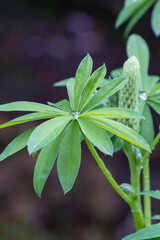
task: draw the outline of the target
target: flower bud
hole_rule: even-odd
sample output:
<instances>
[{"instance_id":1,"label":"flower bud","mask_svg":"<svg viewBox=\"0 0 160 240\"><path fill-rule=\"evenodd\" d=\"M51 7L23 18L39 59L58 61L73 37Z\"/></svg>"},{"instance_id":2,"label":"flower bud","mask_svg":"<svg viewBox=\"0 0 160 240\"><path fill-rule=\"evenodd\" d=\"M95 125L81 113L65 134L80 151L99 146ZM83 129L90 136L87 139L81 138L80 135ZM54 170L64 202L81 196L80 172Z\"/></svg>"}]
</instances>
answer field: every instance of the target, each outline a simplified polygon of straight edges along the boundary
<instances>
[{"instance_id":1,"label":"flower bud","mask_svg":"<svg viewBox=\"0 0 160 240\"><path fill-rule=\"evenodd\" d=\"M127 78L128 78L128 82L125 85L119 92L119 106L120 108L124 108L131 109L131 110L138 111L139 97L139 92L140 72L140 67L139 62L135 56L131 56L124 64L123 67L123 71L122 75ZM123 119L119 121L121 122L134 130L138 132L139 132L140 124L139 119Z\"/></svg>"}]
</instances>

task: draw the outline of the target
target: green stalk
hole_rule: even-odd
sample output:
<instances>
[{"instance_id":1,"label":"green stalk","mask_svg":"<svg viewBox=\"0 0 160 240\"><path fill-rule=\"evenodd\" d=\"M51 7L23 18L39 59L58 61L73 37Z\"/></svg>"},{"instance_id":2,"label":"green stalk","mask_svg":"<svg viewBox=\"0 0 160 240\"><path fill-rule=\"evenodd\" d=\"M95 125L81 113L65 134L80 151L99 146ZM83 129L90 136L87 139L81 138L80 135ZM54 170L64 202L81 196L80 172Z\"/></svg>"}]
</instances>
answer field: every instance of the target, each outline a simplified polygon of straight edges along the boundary
<instances>
[{"instance_id":1,"label":"green stalk","mask_svg":"<svg viewBox=\"0 0 160 240\"><path fill-rule=\"evenodd\" d=\"M105 176L108 180L112 186L116 191L124 200L129 206L132 206L132 200L121 188L117 183L113 177L112 176L110 172L105 165L103 161L98 154L91 142L84 136L85 141L89 149L97 163L100 168Z\"/></svg>"},{"instance_id":2,"label":"green stalk","mask_svg":"<svg viewBox=\"0 0 160 240\"><path fill-rule=\"evenodd\" d=\"M156 145L157 145L160 140L160 132L159 132L154 140L151 144L150 147L151 151L153 151L154 150ZM143 158L143 167L144 167L147 161L148 160L151 153L150 152L146 152Z\"/></svg>"},{"instance_id":3,"label":"green stalk","mask_svg":"<svg viewBox=\"0 0 160 240\"><path fill-rule=\"evenodd\" d=\"M143 158L143 190L146 191L150 190L150 179L149 162L149 157L151 153L147 152L146 152ZM144 199L144 209L145 221L145 225L147 226L151 224L151 203L150 196L146 196L145 194ZM155 147L158 143L160 139L160 131L150 146L152 152L153 151Z\"/></svg>"},{"instance_id":4,"label":"green stalk","mask_svg":"<svg viewBox=\"0 0 160 240\"><path fill-rule=\"evenodd\" d=\"M146 226L151 225L151 201L150 196L148 196L144 195L144 208L145 224ZM149 191L150 189L150 172L149 163L149 159L148 159L143 169L143 190L145 191Z\"/></svg>"},{"instance_id":5,"label":"green stalk","mask_svg":"<svg viewBox=\"0 0 160 240\"><path fill-rule=\"evenodd\" d=\"M129 163L131 178L131 184L133 188L135 191L135 197L131 200L133 200L133 205L132 203L131 208L135 224L136 228L136 230L139 230L145 227L144 217L143 215L141 199L140 194L141 190L140 189L140 184L141 166L141 160L139 155L139 160L138 158L133 150L134 146L133 145L129 143L125 143L123 147L123 149L128 159Z\"/></svg>"}]
</instances>

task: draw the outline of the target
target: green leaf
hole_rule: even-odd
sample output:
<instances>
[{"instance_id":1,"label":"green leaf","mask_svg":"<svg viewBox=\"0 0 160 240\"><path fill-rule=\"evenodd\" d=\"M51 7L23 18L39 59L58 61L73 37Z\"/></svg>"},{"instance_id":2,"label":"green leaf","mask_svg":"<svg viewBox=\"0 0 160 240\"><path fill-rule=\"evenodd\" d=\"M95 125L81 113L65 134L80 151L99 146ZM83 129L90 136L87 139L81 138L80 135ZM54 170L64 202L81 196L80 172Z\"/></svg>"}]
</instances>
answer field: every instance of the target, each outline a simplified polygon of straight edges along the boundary
<instances>
[{"instance_id":1,"label":"green leaf","mask_svg":"<svg viewBox=\"0 0 160 240\"><path fill-rule=\"evenodd\" d=\"M115 27L116 28L118 28L120 26L132 16L139 8L140 7L145 4L147 4L145 3L149 0L136 0L138 1L133 1L131 5L131 2L130 4L126 4L125 6L120 12L116 20Z\"/></svg>"},{"instance_id":2,"label":"green leaf","mask_svg":"<svg viewBox=\"0 0 160 240\"><path fill-rule=\"evenodd\" d=\"M104 78L106 74L106 68L104 64L103 66L102 66L95 71L91 76L84 89L80 103L79 110L80 112L83 107L88 101L91 96L95 91L98 87L101 82Z\"/></svg>"},{"instance_id":3,"label":"green leaf","mask_svg":"<svg viewBox=\"0 0 160 240\"><path fill-rule=\"evenodd\" d=\"M59 134L54 140L44 147L41 150L36 163L34 171L33 183L35 191L39 197L40 197L44 187L44 186L52 168L55 162L58 151L58 150L62 136L62 134Z\"/></svg>"},{"instance_id":4,"label":"green leaf","mask_svg":"<svg viewBox=\"0 0 160 240\"><path fill-rule=\"evenodd\" d=\"M119 137L114 135L112 138L111 138L114 149L114 153L119 151L122 147L122 145L121 141Z\"/></svg>"},{"instance_id":5,"label":"green leaf","mask_svg":"<svg viewBox=\"0 0 160 240\"><path fill-rule=\"evenodd\" d=\"M151 217L152 220L160 220L160 215L153 215L155 216Z\"/></svg>"},{"instance_id":6,"label":"green leaf","mask_svg":"<svg viewBox=\"0 0 160 240\"><path fill-rule=\"evenodd\" d=\"M67 87L68 95L70 102L72 110L74 110L74 90L75 80L76 79L72 78L67 82Z\"/></svg>"},{"instance_id":7,"label":"green leaf","mask_svg":"<svg viewBox=\"0 0 160 240\"><path fill-rule=\"evenodd\" d=\"M155 35L158 37L160 36L160 0L159 1L158 0L154 6L153 11L152 9L151 22L152 29Z\"/></svg>"},{"instance_id":8,"label":"green leaf","mask_svg":"<svg viewBox=\"0 0 160 240\"><path fill-rule=\"evenodd\" d=\"M77 70L75 78L74 95L74 111L78 111L78 109L82 92L84 88L84 87L88 80L92 70L92 59L88 53L87 55L81 62Z\"/></svg>"},{"instance_id":9,"label":"green leaf","mask_svg":"<svg viewBox=\"0 0 160 240\"><path fill-rule=\"evenodd\" d=\"M133 234L129 235L121 240L145 240L149 239L147 240L156 239L158 236L158 240L160 236L160 224L158 223L159 224L155 224L147 227Z\"/></svg>"},{"instance_id":10,"label":"green leaf","mask_svg":"<svg viewBox=\"0 0 160 240\"><path fill-rule=\"evenodd\" d=\"M116 78L121 76L122 74L123 69L121 68L116 68L118 69L112 70L110 74L112 78Z\"/></svg>"},{"instance_id":11,"label":"green leaf","mask_svg":"<svg viewBox=\"0 0 160 240\"><path fill-rule=\"evenodd\" d=\"M90 122L82 118L79 118L78 121L81 129L83 133L89 140L91 142L101 151L105 154L113 155L113 147L112 142L107 133L105 130Z\"/></svg>"},{"instance_id":12,"label":"green leaf","mask_svg":"<svg viewBox=\"0 0 160 240\"><path fill-rule=\"evenodd\" d=\"M155 86L148 95L148 97L153 96L157 96L157 94L160 98L160 83L156 84Z\"/></svg>"},{"instance_id":13,"label":"green leaf","mask_svg":"<svg viewBox=\"0 0 160 240\"><path fill-rule=\"evenodd\" d=\"M24 132L18 136L13 140L11 141L13 142L10 142L1 154L0 157L0 161L1 161L10 156L19 151L25 147L27 146L27 144L29 137L35 128L32 128Z\"/></svg>"},{"instance_id":14,"label":"green leaf","mask_svg":"<svg viewBox=\"0 0 160 240\"><path fill-rule=\"evenodd\" d=\"M53 107L43 104L33 102L21 101L16 101L18 102L14 102L0 105L0 111L28 111L35 112L33 111L40 112L51 112L56 113L62 115L68 114L66 113L65 112Z\"/></svg>"},{"instance_id":15,"label":"green leaf","mask_svg":"<svg viewBox=\"0 0 160 240\"><path fill-rule=\"evenodd\" d=\"M139 118L143 119L144 117L140 113L129 109L121 108L103 108L99 109L96 109L85 113L80 115L81 117L86 116L92 116L96 115L101 116L105 118Z\"/></svg>"},{"instance_id":16,"label":"green leaf","mask_svg":"<svg viewBox=\"0 0 160 240\"><path fill-rule=\"evenodd\" d=\"M150 110L150 109L146 103L145 102L143 106L142 107L143 102L142 104L141 102L139 107L141 108L140 111L143 115L146 118L143 120L141 120L140 125L140 135L144 137L149 144L151 144L154 139L154 129L152 117Z\"/></svg>"},{"instance_id":17,"label":"green leaf","mask_svg":"<svg viewBox=\"0 0 160 240\"><path fill-rule=\"evenodd\" d=\"M159 81L160 77L158 76L147 76L147 87L148 85L147 93L151 93L150 92L155 86L158 81Z\"/></svg>"},{"instance_id":18,"label":"green leaf","mask_svg":"<svg viewBox=\"0 0 160 240\"><path fill-rule=\"evenodd\" d=\"M62 87L66 86L68 81L73 78L68 78L57 82L52 85L55 87Z\"/></svg>"},{"instance_id":19,"label":"green leaf","mask_svg":"<svg viewBox=\"0 0 160 240\"><path fill-rule=\"evenodd\" d=\"M59 179L62 187L65 194L69 191L70 191L73 186L77 176L79 170L81 158L81 148L79 132L79 127L77 122L75 119L69 126L65 134L61 144L58 156L57 163L57 167Z\"/></svg>"},{"instance_id":20,"label":"green leaf","mask_svg":"<svg viewBox=\"0 0 160 240\"><path fill-rule=\"evenodd\" d=\"M147 11L152 5L155 1L156 0L151 0L147 2L139 7L139 8L132 17L128 23L125 29L124 36L125 37L127 37L132 29L136 24L139 20Z\"/></svg>"},{"instance_id":21,"label":"green leaf","mask_svg":"<svg viewBox=\"0 0 160 240\"><path fill-rule=\"evenodd\" d=\"M20 117L18 117L8 122L1 125L0 124L0 129L11 126L21 124L23 123L37 120L51 118L56 117L59 115L49 112L50 113L46 112L39 112L37 113L32 113L24 115Z\"/></svg>"},{"instance_id":22,"label":"green leaf","mask_svg":"<svg viewBox=\"0 0 160 240\"><path fill-rule=\"evenodd\" d=\"M82 112L85 112L91 109L99 104L110 96L112 95L119 90L126 84L127 80L127 79L123 77L118 77L120 78L117 78L108 82L106 85L99 89L95 95L93 95L93 96L89 101L84 107L82 110Z\"/></svg>"},{"instance_id":23,"label":"green leaf","mask_svg":"<svg viewBox=\"0 0 160 240\"><path fill-rule=\"evenodd\" d=\"M147 83L148 66L149 64L149 49L147 44L143 38L136 34L132 34L128 39L127 44L127 51L128 57L130 57L134 55L138 60L140 64L141 78L140 87L140 91L147 91L148 88Z\"/></svg>"},{"instance_id":24,"label":"green leaf","mask_svg":"<svg viewBox=\"0 0 160 240\"><path fill-rule=\"evenodd\" d=\"M160 191L158 190L154 190L156 191L147 191L141 192L141 195L149 196L153 198L158 199L160 200Z\"/></svg>"},{"instance_id":25,"label":"green leaf","mask_svg":"<svg viewBox=\"0 0 160 240\"><path fill-rule=\"evenodd\" d=\"M91 116L93 117L87 117L88 120L107 130L129 142L130 142L148 151L150 151L150 149L149 144L145 141L146 140L142 137L136 132L130 128L116 121L108 119L101 117Z\"/></svg>"},{"instance_id":26,"label":"green leaf","mask_svg":"<svg viewBox=\"0 0 160 240\"><path fill-rule=\"evenodd\" d=\"M65 116L61 117L58 117L54 119L51 119L41 124L37 127L35 129L31 135L28 141L28 148L29 154L33 153L33 152L37 151L45 146L57 137L65 128L69 122L72 118L69 116Z\"/></svg>"},{"instance_id":27,"label":"green leaf","mask_svg":"<svg viewBox=\"0 0 160 240\"><path fill-rule=\"evenodd\" d=\"M53 106L61 109L62 110L66 111L70 113L72 112L72 111L69 101L66 99L64 99L60 101L54 104L55 103L47 102L50 106Z\"/></svg>"},{"instance_id":28,"label":"green leaf","mask_svg":"<svg viewBox=\"0 0 160 240\"><path fill-rule=\"evenodd\" d=\"M151 102L152 101L147 101L152 108L160 115L160 104Z\"/></svg>"}]
</instances>

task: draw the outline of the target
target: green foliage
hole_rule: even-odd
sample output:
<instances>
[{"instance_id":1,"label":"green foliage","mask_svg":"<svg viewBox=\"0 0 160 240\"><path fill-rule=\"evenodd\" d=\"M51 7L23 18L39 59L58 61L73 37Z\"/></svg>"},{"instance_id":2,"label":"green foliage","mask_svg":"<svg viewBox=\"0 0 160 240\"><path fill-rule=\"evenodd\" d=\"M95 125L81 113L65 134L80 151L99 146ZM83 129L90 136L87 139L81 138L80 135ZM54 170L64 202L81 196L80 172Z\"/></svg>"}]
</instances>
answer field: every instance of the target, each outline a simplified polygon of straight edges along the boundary
<instances>
[{"instance_id":1,"label":"green foliage","mask_svg":"<svg viewBox=\"0 0 160 240\"><path fill-rule=\"evenodd\" d=\"M36 163L34 174L34 188L39 197L41 195L43 188L57 157L57 164L58 176L64 192L65 193L71 190L76 179L79 170L81 158L81 135L85 136L92 144L105 154L112 155L114 151L112 142L108 134L108 132L112 133L150 152L149 144L137 133L131 129L116 121L116 119L123 118L144 118L139 113L127 109L111 108L103 108L99 107L102 102L119 90L126 84L127 80L125 77L118 77L102 84L99 90L96 90L104 79L106 73L106 69L105 65L99 68L90 76L92 67L92 58L88 54L80 64L77 70L75 78L70 78L67 82L67 87L69 100L63 100L57 103L52 103L48 102L48 105L29 102L17 102L0 105L0 111L28 111L33 112L17 118L7 123L1 125L0 128L8 127L13 125L41 119L49 119L33 129L22 134L14 140L8 146L0 156L1 160L27 146L29 154L34 155L37 151L41 150Z\"/></svg>"},{"instance_id":2,"label":"green foliage","mask_svg":"<svg viewBox=\"0 0 160 240\"><path fill-rule=\"evenodd\" d=\"M152 29L154 32L154 33L157 37L160 36L160 0L158 0L154 6L152 13L151 19L151 23Z\"/></svg>"},{"instance_id":3,"label":"green foliage","mask_svg":"<svg viewBox=\"0 0 160 240\"><path fill-rule=\"evenodd\" d=\"M145 118L145 120L141 120L140 133L147 141L151 144L154 138L154 131L153 122L149 106L153 108L159 115L160 113L160 84L158 83L159 77L160 76L149 76L148 73L149 61L149 57L150 55L148 46L144 39L140 36L136 34L132 34L128 39L127 44L127 51L128 57L132 56L134 54L137 58L139 60L141 72L141 78L139 88L140 89L139 96L139 111Z\"/></svg>"},{"instance_id":4,"label":"green foliage","mask_svg":"<svg viewBox=\"0 0 160 240\"><path fill-rule=\"evenodd\" d=\"M151 239L156 240L160 239L160 224L155 224L150 226L149 226L133 234L129 235L126 237L121 240L153 240Z\"/></svg>"},{"instance_id":5,"label":"green foliage","mask_svg":"<svg viewBox=\"0 0 160 240\"><path fill-rule=\"evenodd\" d=\"M154 190L156 191L147 191L141 192L141 195L144 195L149 196L153 198L159 199L160 201L160 191L158 190Z\"/></svg>"},{"instance_id":6,"label":"green foliage","mask_svg":"<svg viewBox=\"0 0 160 240\"><path fill-rule=\"evenodd\" d=\"M160 1L158 0L135 0L137 1L131 0L126 0L124 6L120 12L116 20L115 27L116 28L120 27L121 25L127 21L128 21L126 28L125 27L124 37L127 37L133 28L136 24L150 8L156 1L156 3L153 9L151 19L151 23L152 29L157 37L160 36L160 16L159 12L160 6Z\"/></svg>"}]
</instances>

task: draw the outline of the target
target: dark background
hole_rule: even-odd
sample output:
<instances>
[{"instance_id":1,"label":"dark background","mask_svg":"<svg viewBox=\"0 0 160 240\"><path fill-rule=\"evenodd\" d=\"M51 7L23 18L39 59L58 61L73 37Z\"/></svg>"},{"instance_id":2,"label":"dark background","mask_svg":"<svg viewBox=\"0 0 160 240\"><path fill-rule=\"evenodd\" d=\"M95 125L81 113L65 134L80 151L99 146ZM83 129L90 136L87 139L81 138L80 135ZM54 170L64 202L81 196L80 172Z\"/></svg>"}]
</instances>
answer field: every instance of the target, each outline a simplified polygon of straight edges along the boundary
<instances>
[{"instance_id":1,"label":"dark background","mask_svg":"<svg viewBox=\"0 0 160 240\"><path fill-rule=\"evenodd\" d=\"M125 49L126 41L122 38L124 27L114 30L115 19L123 5L123 1L117 0L112 1L106 0L54 0L42 0L36 1L26 0L0 0L0 103L25 100L46 103L47 101L56 102L67 97L66 88L52 88L53 83L66 78L74 76L79 63L86 54L90 53L94 62L94 69L105 63L108 70L107 77L111 70L121 66L127 57ZM37 197L33 190L32 179L36 158L28 157L26 149L9 158L0 164L0 239L5 240L42 240L118 240L127 234L134 231L130 209L113 190L101 172L86 146L82 143L82 164L74 187L68 194L64 196L57 177L56 166L53 170L47 182L41 199ZM150 10L137 25L132 32L140 34L148 43L151 53L149 74L160 75L160 55L159 46L160 40L155 37L150 26ZM110 170L118 183L129 182L129 172L127 160L121 151L112 158L102 156L107 166ZM0 141L0 152L16 136L34 124L29 123L1 130ZM160 147L157 147L151 158L151 167L152 189L159 189L160 166L158 154ZM0 124L8 121L17 115L13 113L6 113L0 112ZM160 214L160 210L157 201L153 201L153 214ZM159 117L153 112L156 131L158 131Z\"/></svg>"}]
</instances>

